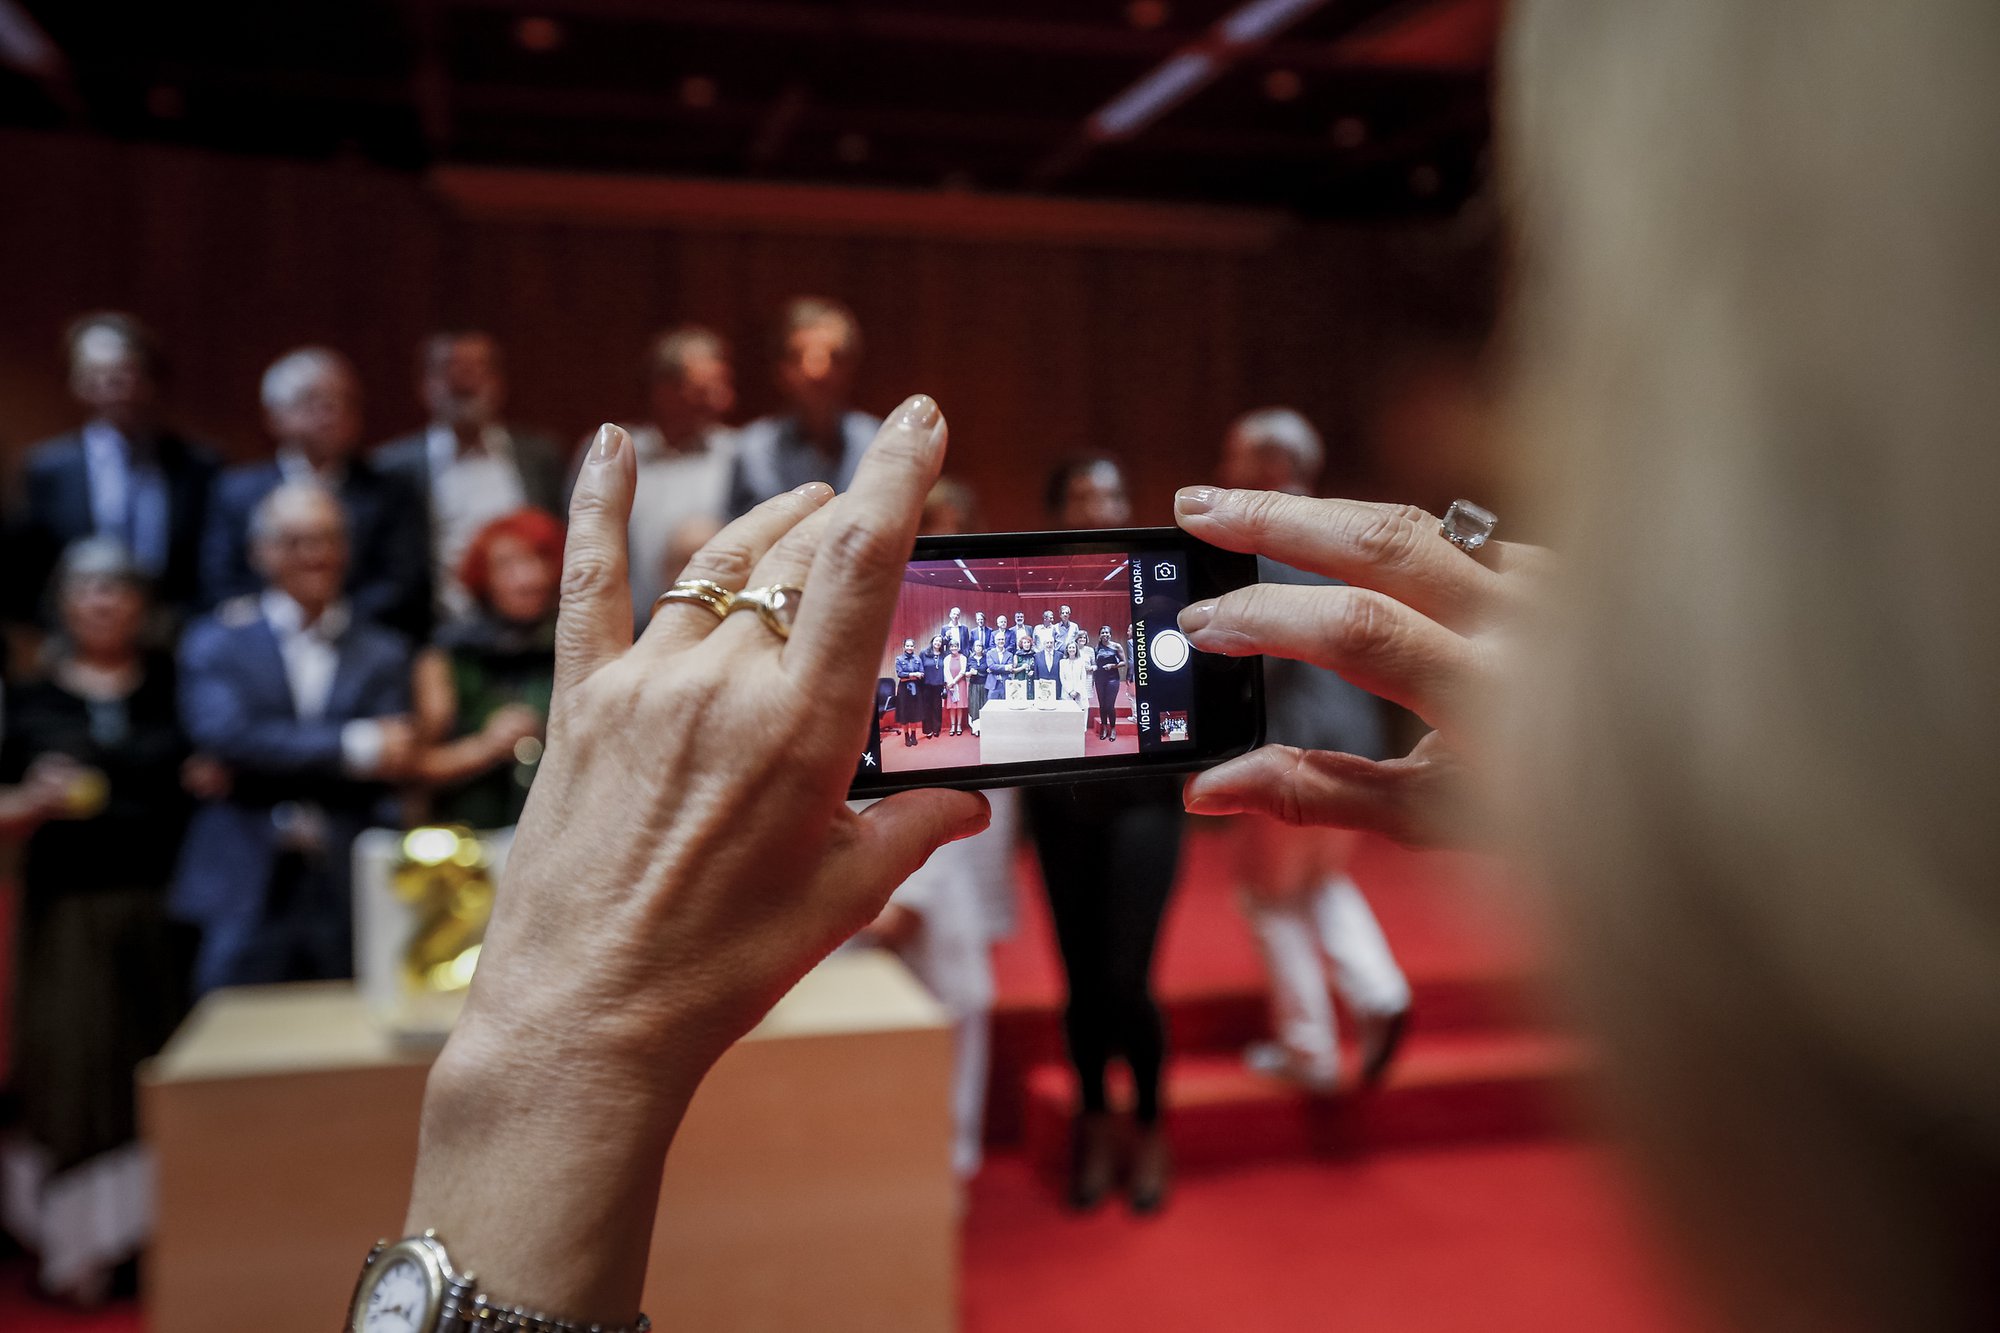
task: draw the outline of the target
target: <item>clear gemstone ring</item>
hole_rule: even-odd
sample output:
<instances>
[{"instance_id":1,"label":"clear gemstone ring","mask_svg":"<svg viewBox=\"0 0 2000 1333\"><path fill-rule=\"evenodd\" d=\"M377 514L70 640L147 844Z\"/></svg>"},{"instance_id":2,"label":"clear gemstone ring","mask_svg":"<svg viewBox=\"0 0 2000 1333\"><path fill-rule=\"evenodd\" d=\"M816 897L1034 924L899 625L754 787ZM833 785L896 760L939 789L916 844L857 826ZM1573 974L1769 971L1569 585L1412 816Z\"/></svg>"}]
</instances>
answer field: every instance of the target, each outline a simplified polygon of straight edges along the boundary
<instances>
[{"instance_id":1,"label":"clear gemstone ring","mask_svg":"<svg viewBox=\"0 0 2000 1333\"><path fill-rule=\"evenodd\" d=\"M789 638L803 589L788 585L769 585L761 588L751 589L736 595L729 610L754 609L766 627L783 639Z\"/></svg>"},{"instance_id":2,"label":"clear gemstone ring","mask_svg":"<svg viewBox=\"0 0 2000 1333\"><path fill-rule=\"evenodd\" d=\"M1468 555L1475 553L1488 542L1497 524L1497 516L1491 511L1470 501L1453 500L1440 523L1440 534Z\"/></svg>"}]
</instances>

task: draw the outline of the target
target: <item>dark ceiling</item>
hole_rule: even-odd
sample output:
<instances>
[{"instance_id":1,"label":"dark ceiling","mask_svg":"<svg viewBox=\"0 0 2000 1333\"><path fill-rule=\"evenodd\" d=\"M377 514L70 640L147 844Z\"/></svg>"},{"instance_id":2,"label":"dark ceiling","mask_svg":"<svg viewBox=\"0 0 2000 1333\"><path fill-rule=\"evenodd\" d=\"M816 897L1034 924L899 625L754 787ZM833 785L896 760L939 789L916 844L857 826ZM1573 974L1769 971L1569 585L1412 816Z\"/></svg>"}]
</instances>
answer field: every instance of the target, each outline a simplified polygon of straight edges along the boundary
<instances>
[{"instance_id":1,"label":"dark ceiling","mask_svg":"<svg viewBox=\"0 0 2000 1333\"><path fill-rule=\"evenodd\" d=\"M0 39L0 122L307 158L355 157L413 170L444 162L1279 206L1318 216L1451 210L1476 186L1486 155L1490 69L1501 0L576 0L291 0L260 4L114 3L109 0L0 0L0 22L25 15L46 34L53 51ZM1197 86L1130 126L1097 114L1170 63Z\"/></svg>"}]
</instances>

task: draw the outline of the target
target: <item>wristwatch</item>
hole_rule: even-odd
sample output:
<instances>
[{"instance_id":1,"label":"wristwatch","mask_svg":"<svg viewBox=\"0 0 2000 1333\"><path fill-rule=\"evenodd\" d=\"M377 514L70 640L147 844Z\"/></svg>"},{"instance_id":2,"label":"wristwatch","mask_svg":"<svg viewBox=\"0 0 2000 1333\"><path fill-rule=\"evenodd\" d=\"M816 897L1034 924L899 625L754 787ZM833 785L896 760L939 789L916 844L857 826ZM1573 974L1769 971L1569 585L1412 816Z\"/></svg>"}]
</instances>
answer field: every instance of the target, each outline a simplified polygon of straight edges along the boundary
<instances>
[{"instance_id":1,"label":"wristwatch","mask_svg":"<svg viewBox=\"0 0 2000 1333\"><path fill-rule=\"evenodd\" d=\"M495 1302L478 1290L475 1274L456 1272L436 1231L395 1242L379 1241L369 1253L355 1290L346 1327L347 1333L531 1333L650 1333L652 1323L641 1313L632 1324L616 1326L578 1322Z\"/></svg>"}]
</instances>

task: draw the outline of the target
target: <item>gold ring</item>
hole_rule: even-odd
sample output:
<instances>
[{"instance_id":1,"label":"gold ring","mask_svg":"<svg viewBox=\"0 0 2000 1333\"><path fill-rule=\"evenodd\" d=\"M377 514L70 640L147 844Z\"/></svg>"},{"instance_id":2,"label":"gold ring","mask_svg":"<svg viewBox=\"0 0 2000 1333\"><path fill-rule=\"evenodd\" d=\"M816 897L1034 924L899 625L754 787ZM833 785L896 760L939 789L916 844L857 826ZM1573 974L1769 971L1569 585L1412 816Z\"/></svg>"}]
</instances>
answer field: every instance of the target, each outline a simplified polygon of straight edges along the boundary
<instances>
[{"instance_id":1,"label":"gold ring","mask_svg":"<svg viewBox=\"0 0 2000 1333\"><path fill-rule=\"evenodd\" d=\"M787 585L769 585L761 588L751 589L735 596L729 610L754 609L766 627L783 639L789 638L802 591L799 587Z\"/></svg>"},{"instance_id":2,"label":"gold ring","mask_svg":"<svg viewBox=\"0 0 2000 1333\"><path fill-rule=\"evenodd\" d=\"M656 599L653 608L655 615L665 605L671 602L683 602L702 606L714 613L719 621L733 609L737 594L717 583L704 579L691 579L678 582Z\"/></svg>"}]
</instances>

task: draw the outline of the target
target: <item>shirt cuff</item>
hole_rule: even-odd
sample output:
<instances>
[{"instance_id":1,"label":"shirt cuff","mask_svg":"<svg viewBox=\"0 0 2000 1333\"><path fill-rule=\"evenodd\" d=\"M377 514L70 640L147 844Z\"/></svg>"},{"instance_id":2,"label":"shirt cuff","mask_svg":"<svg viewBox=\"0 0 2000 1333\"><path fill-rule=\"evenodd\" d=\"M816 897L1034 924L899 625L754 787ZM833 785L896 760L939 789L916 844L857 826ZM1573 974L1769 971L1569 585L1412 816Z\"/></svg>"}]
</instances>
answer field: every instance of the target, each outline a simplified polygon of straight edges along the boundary
<instances>
[{"instance_id":1,"label":"shirt cuff","mask_svg":"<svg viewBox=\"0 0 2000 1333\"><path fill-rule=\"evenodd\" d=\"M379 770L384 744L383 730L379 721L372 719L356 719L343 724L340 735L340 746L344 765L351 775L358 777L372 777Z\"/></svg>"}]
</instances>

